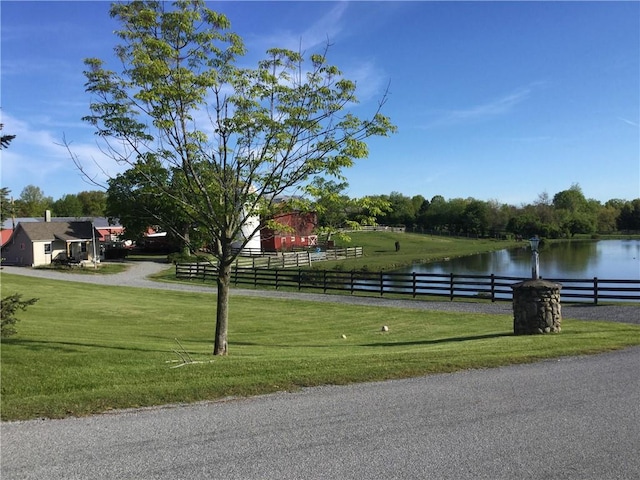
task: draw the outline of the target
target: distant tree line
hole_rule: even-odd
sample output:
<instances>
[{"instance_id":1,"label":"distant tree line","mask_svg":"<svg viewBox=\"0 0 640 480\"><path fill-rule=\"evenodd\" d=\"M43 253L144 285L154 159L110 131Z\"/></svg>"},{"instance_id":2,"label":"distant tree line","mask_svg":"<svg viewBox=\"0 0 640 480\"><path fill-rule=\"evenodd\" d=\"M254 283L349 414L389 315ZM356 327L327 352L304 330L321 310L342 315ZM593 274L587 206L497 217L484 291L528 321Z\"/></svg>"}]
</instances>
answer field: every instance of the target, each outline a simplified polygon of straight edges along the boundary
<instances>
[{"instance_id":1,"label":"distant tree line","mask_svg":"<svg viewBox=\"0 0 640 480\"><path fill-rule=\"evenodd\" d=\"M429 200L420 194L410 197L398 192L352 199L343 192L349 186L344 183L322 185L323 195L313 199L312 203L318 213L318 231L330 234L340 228L367 221L390 226L404 226L411 231L433 231L445 234L486 237L498 237L506 235L520 235L524 237L538 235L548 238L569 238L577 234L609 234L619 232L640 232L640 198L632 200L612 199L605 203L585 197L580 186L576 184L550 197L545 191L533 203L519 206L508 205L495 200L482 201L471 197L447 199L437 194ZM47 209L55 216L80 217L95 217L106 216L118 220L130 230L128 237L134 238L151 226L163 227L154 218L143 217L145 209L140 209L136 202L156 202L155 209L170 209L171 205L163 205L157 196L137 194L136 201L131 201L133 188L121 178L112 182L108 192L96 190L64 195L55 201L35 185L27 185L13 202L8 199L9 191L2 188L2 221L9 217L41 217ZM181 224L190 225L176 215L165 215ZM192 237L197 238L197 229L192 229ZM176 226L163 226L169 231Z\"/></svg>"},{"instance_id":2,"label":"distant tree line","mask_svg":"<svg viewBox=\"0 0 640 480\"><path fill-rule=\"evenodd\" d=\"M540 194L534 203L518 206L504 204L494 200L484 201L471 198L455 198L447 200L438 194L429 200L420 195L409 197L395 191L388 195L382 195L377 198L388 202L389 209L377 217L377 223L391 226L402 225L413 231L434 231L456 235L467 235L485 237L494 237L506 235L520 235L524 237L538 235L548 238L569 238L577 234L609 234L617 232L640 232L640 198L632 200L611 199L605 203L592 199L587 199L578 184L574 184L569 189L556 193L552 198L546 193Z\"/></svg>"},{"instance_id":3,"label":"distant tree line","mask_svg":"<svg viewBox=\"0 0 640 480\"><path fill-rule=\"evenodd\" d=\"M100 217L105 216L107 194L103 191L97 190L80 192L76 194L66 194L54 201L52 197L46 196L42 189L33 185L26 185L18 198L12 199L9 189L3 188L1 192L2 197L1 202L2 208L1 213L2 221L12 217L43 217L46 210L51 211L52 216L61 217Z\"/></svg>"}]
</instances>

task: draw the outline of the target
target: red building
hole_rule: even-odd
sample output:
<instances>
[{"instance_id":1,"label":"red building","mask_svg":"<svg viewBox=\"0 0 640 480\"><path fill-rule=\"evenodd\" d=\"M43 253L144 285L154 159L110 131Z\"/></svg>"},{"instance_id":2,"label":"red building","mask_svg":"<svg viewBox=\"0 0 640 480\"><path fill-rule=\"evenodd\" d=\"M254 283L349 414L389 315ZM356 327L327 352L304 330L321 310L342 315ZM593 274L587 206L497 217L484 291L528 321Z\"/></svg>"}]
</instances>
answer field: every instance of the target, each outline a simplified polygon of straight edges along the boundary
<instances>
[{"instance_id":1,"label":"red building","mask_svg":"<svg viewBox=\"0 0 640 480\"><path fill-rule=\"evenodd\" d=\"M272 219L277 223L287 227L277 230L265 227L260 231L261 243L261 249L264 251L284 251L291 250L295 248L305 248L317 246L317 235L312 233L316 226L317 222L317 215L313 212L304 213L300 212L290 212L277 215Z\"/></svg>"}]
</instances>

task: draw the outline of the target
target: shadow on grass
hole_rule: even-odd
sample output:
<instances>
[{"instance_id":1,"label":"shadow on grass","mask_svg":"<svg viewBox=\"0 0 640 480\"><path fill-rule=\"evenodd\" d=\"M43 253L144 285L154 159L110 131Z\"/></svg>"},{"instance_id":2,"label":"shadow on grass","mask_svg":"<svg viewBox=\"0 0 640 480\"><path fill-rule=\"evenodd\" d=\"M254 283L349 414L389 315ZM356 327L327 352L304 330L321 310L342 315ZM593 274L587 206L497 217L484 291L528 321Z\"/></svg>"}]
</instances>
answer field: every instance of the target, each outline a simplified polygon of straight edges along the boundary
<instances>
[{"instance_id":1,"label":"shadow on grass","mask_svg":"<svg viewBox=\"0 0 640 480\"><path fill-rule=\"evenodd\" d=\"M443 338L431 340L421 340L405 342L393 342L377 343L361 344L361 346L370 347L389 347L400 346L423 345L429 345L447 343L451 343L468 341L489 339L514 336L514 333L497 333L493 334L489 334L470 336Z\"/></svg>"},{"instance_id":2,"label":"shadow on grass","mask_svg":"<svg viewBox=\"0 0 640 480\"><path fill-rule=\"evenodd\" d=\"M514 333L495 333L481 335L457 337L443 338L431 340L422 340L399 342L368 343L364 344L345 344L350 348L355 346L366 347L402 347L416 345L429 345L489 339L514 336ZM294 345L262 343L243 341L229 341L230 345L241 346L271 347L282 348L335 348L336 344L327 344L319 345L307 344L303 345L297 344Z\"/></svg>"},{"instance_id":3,"label":"shadow on grass","mask_svg":"<svg viewBox=\"0 0 640 480\"><path fill-rule=\"evenodd\" d=\"M147 254L149 255L141 254L131 254L126 257L125 261L130 262L148 262L161 263L169 265L172 264L167 260L167 255L155 254Z\"/></svg>"},{"instance_id":4,"label":"shadow on grass","mask_svg":"<svg viewBox=\"0 0 640 480\"><path fill-rule=\"evenodd\" d=\"M320 348L327 349L336 347L336 345L330 344L306 344L302 345L297 343L288 344L264 343L260 343L241 341L230 341L229 344L231 346L253 346L257 347L280 348L288 348L286 349L295 348Z\"/></svg>"},{"instance_id":5,"label":"shadow on grass","mask_svg":"<svg viewBox=\"0 0 640 480\"><path fill-rule=\"evenodd\" d=\"M93 348L128 351L151 352L166 353L172 351L169 349L149 349L147 348L106 345L88 343L35 340L12 339L2 339L2 345L15 345L23 347L28 350L35 351L52 351L68 353L76 353L80 351L84 348Z\"/></svg>"}]
</instances>

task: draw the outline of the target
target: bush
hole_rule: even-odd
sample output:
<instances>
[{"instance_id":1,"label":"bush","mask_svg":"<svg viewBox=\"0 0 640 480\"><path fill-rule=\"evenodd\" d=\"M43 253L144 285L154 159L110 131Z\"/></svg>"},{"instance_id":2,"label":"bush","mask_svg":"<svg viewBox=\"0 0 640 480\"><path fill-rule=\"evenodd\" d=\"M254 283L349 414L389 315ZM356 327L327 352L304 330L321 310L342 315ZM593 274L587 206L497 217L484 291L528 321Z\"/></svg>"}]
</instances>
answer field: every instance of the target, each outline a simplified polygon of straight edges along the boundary
<instances>
[{"instance_id":1,"label":"bush","mask_svg":"<svg viewBox=\"0 0 640 480\"><path fill-rule=\"evenodd\" d=\"M5 297L0 302L1 305L0 310L1 325L0 332L0 337L4 338L15 334L16 332L14 326L18 320L15 316L15 313L20 309L25 310L27 306L34 304L39 298L34 298L23 301L21 299L23 295L16 293Z\"/></svg>"}]
</instances>

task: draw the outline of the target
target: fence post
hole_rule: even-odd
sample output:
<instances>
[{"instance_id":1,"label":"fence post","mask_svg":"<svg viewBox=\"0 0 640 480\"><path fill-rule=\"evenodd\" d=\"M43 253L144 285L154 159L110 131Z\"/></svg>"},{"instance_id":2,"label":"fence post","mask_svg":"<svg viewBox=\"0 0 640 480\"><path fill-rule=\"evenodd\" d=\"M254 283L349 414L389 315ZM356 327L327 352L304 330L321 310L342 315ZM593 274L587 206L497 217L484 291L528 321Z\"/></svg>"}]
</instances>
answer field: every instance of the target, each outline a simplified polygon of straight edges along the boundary
<instances>
[{"instance_id":1,"label":"fence post","mask_svg":"<svg viewBox=\"0 0 640 480\"><path fill-rule=\"evenodd\" d=\"M495 302L495 276L492 272L491 277L491 301L494 302Z\"/></svg>"},{"instance_id":2,"label":"fence post","mask_svg":"<svg viewBox=\"0 0 640 480\"><path fill-rule=\"evenodd\" d=\"M453 301L454 297L454 275L452 271L450 274L450 301Z\"/></svg>"},{"instance_id":3,"label":"fence post","mask_svg":"<svg viewBox=\"0 0 640 480\"><path fill-rule=\"evenodd\" d=\"M415 298L417 294L416 289L417 289L416 278L416 271L412 272L412 297Z\"/></svg>"},{"instance_id":4,"label":"fence post","mask_svg":"<svg viewBox=\"0 0 640 480\"><path fill-rule=\"evenodd\" d=\"M384 280L383 273L384 272L380 271L380 295L382 298L384 291Z\"/></svg>"},{"instance_id":5,"label":"fence post","mask_svg":"<svg viewBox=\"0 0 640 480\"><path fill-rule=\"evenodd\" d=\"M279 275L279 271L277 268L275 271L275 288L277 291L278 287Z\"/></svg>"},{"instance_id":6,"label":"fence post","mask_svg":"<svg viewBox=\"0 0 640 480\"><path fill-rule=\"evenodd\" d=\"M301 290L302 282L302 277L301 270L299 267L298 272L298 288L299 292Z\"/></svg>"},{"instance_id":7,"label":"fence post","mask_svg":"<svg viewBox=\"0 0 640 480\"><path fill-rule=\"evenodd\" d=\"M352 269L350 273L350 294L353 295L354 287L354 270Z\"/></svg>"},{"instance_id":8,"label":"fence post","mask_svg":"<svg viewBox=\"0 0 640 480\"><path fill-rule=\"evenodd\" d=\"M326 293L327 289L327 270L323 270L323 292Z\"/></svg>"},{"instance_id":9,"label":"fence post","mask_svg":"<svg viewBox=\"0 0 640 480\"><path fill-rule=\"evenodd\" d=\"M598 278L596 277L594 277L594 304L597 305L598 303Z\"/></svg>"}]
</instances>

